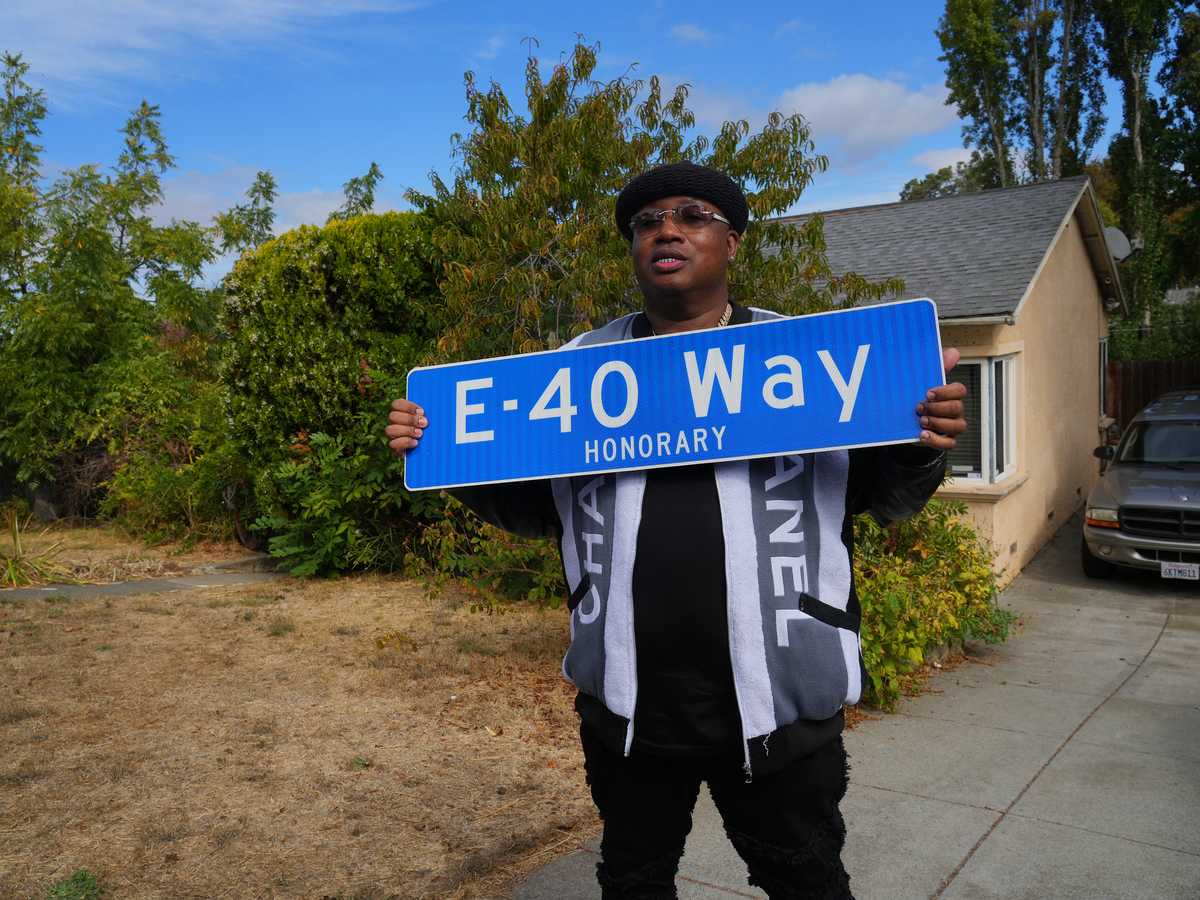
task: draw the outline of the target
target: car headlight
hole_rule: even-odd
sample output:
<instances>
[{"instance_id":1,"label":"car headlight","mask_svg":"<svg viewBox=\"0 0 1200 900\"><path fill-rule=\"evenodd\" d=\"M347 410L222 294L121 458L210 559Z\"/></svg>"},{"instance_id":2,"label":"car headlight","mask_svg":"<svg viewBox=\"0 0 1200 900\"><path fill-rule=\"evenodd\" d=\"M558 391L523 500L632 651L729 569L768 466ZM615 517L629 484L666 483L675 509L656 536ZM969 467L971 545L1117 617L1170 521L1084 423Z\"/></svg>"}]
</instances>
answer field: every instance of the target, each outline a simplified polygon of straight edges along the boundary
<instances>
[{"instance_id":1,"label":"car headlight","mask_svg":"<svg viewBox=\"0 0 1200 900\"><path fill-rule=\"evenodd\" d=\"M1119 522L1118 511L1115 509L1099 507L1087 507L1085 514L1085 520L1086 524L1094 527L1115 529L1119 528Z\"/></svg>"}]
</instances>

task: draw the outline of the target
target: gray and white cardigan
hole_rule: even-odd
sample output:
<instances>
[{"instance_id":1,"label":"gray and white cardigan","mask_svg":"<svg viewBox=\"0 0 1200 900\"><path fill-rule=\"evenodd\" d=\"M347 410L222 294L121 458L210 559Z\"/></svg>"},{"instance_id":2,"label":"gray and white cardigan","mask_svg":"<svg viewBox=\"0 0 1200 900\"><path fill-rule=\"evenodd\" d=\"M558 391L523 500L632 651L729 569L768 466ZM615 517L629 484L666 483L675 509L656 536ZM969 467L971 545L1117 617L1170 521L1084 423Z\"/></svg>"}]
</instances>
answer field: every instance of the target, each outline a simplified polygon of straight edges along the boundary
<instances>
[{"instance_id":1,"label":"gray and white cardigan","mask_svg":"<svg viewBox=\"0 0 1200 900\"><path fill-rule=\"evenodd\" d=\"M871 489L858 500L850 496L851 455L861 451L839 451L717 463L714 467L724 540L730 653L743 736L746 774L750 774L753 746L767 754L771 734L801 720L825 720L859 700L865 674L859 644L859 610L851 573L852 513L869 509L882 521L896 520L918 512L941 481L945 457L919 448L871 448ZM496 525L524 534L557 533L570 597L570 644L562 664L565 677L626 721L625 750L630 751L638 689L633 616L632 578L646 477L642 471L551 479L550 485L557 522L529 521L531 507L520 498L527 485L503 485L454 491L455 495ZM566 348L630 339L636 314L625 316L571 341ZM765 310L751 309L752 322L779 317Z\"/></svg>"}]
</instances>

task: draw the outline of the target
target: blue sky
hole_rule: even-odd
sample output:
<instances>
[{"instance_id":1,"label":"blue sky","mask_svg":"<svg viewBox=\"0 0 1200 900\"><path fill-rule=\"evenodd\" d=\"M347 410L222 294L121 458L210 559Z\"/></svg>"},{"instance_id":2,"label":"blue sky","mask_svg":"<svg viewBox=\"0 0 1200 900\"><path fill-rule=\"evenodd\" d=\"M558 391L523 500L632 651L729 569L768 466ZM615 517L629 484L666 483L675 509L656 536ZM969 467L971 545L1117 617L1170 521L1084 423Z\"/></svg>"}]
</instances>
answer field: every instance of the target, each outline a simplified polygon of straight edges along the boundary
<instances>
[{"instance_id":1,"label":"blue sky","mask_svg":"<svg viewBox=\"0 0 1200 900\"><path fill-rule=\"evenodd\" d=\"M280 184L278 228L320 221L341 201L341 184L376 160L385 174L376 208L402 207L405 187L427 188L429 169L450 172L450 134L465 127L462 75L468 69L501 83L512 98L520 98L527 37L536 37L538 57L550 64L573 45L577 32L601 46L599 77L614 77L636 63L638 75L689 82L699 127L712 133L725 118L746 117L757 123L773 108L809 117L818 149L830 156L830 168L801 199L797 212L891 201L906 180L964 157L959 123L946 98L935 28L942 2L693 4L599 3L576 8L560 3L486 4L376 0L158 0L5 0L0 6L0 50L22 52L32 67L31 79L49 95L50 113L42 136L49 169L114 161L120 147L119 127L142 98L161 106L166 137L179 165L168 178L163 214L203 221L239 200L258 169L270 169ZM1117 117L1116 90L1110 90L1110 132Z\"/></svg>"}]
</instances>

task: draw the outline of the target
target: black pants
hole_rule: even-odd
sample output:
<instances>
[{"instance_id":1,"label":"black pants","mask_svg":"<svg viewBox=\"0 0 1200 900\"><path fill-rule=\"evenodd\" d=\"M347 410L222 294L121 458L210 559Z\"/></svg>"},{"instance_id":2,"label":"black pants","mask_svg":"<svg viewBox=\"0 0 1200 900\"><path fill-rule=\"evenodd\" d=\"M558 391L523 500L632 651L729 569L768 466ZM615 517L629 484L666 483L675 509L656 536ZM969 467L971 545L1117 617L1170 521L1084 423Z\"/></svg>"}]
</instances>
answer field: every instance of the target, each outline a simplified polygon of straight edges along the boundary
<instances>
[{"instance_id":1,"label":"black pants","mask_svg":"<svg viewBox=\"0 0 1200 900\"><path fill-rule=\"evenodd\" d=\"M739 758L685 760L633 755L628 758L609 749L584 725L581 730L588 784L604 825L597 875L604 900L676 898L675 877L692 821L692 813L702 780L707 782L729 839L749 868L749 883L765 891L770 898L824 898L850 900L849 879L840 858L846 831L838 805L846 792L848 764L841 737L778 772L746 782Z\"/></svg>"}]
</instances>

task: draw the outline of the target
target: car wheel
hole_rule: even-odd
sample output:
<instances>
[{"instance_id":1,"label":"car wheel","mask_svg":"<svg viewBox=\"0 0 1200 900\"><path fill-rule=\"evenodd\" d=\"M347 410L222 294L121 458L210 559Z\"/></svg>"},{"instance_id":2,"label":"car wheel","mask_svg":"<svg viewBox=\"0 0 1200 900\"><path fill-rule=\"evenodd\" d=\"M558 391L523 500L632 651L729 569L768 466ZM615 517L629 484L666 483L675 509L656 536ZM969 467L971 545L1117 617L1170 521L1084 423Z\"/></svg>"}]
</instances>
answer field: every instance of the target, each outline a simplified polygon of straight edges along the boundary
<instances>
[{"instance_id":1,"label":"car wheel","mask_svg":"<svg viewBox=\"0 0 1200 900\"><path fill-rule=\"evenodd\" d=\"M1097 558L1092 554L1085 539L1081 539L1081 560L1084 573L1088 578L1109 578L1115 574L1115 565Z\"/></svg>"}]
</instances>

